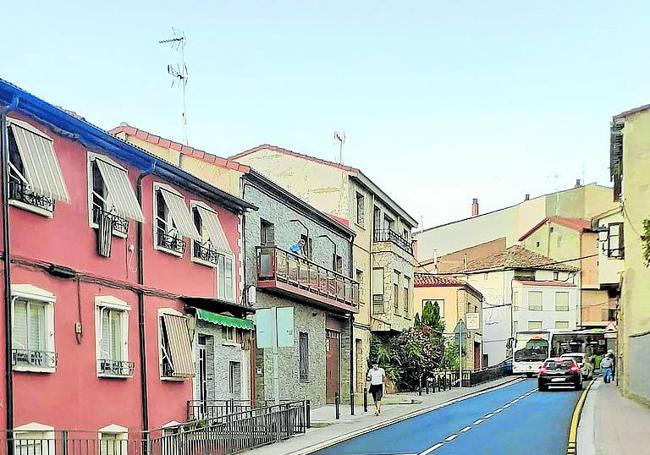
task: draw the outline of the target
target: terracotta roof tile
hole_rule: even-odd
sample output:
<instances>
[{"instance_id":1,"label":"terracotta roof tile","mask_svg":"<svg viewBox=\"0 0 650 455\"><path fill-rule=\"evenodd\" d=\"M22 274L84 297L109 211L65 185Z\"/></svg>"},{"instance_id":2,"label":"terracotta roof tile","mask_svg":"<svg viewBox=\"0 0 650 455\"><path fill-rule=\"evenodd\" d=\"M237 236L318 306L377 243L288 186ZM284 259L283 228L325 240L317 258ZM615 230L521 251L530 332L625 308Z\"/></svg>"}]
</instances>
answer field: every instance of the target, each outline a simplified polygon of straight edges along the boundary
<instances>
[{"instance_id":1,"label":"terracotta roof tile","mask_svg":"<svg viewBox=\"0 0 650 455\"><path fill-rule=\"evenodd\" d=\"M528 237L537 230L541 227L548 222L555 224L561 225L570 229L575 230L579 232L583 232L591 230L591 222L588 220L577 218L571 218L555 216L545 218L538 223L534 226L522 236L518 240L522 241Z\"/></svg>"},{"instance_id":2,"label":"terracotta roof tile","mask_svg":"<svg viewBox=\"0 0 650 455\"><path fill-rule=\"evenodd\" d=\"M456 278L451 276L443 275L422 274L416 273L414 276L414 286L419 288L424 287L461 287L466 289L482 301L484 295L477 289L465 281Z\"/></svg>"},{"instance_id":3,"label":"terracotta roof tile","mask_svg":"<svg viewBox=\"0 0 650 455\"><path fill-rule=\"evenodd\" d=\"M578 271L579 269L565 263L560 263L549 257L534 252L519 245L515 245L508 248L504 251L489 255L469 261L467 264L451 269L449 273L462 273L489 270L522 269L541 269L561 271Z\"/></svg>"}]
</instances>

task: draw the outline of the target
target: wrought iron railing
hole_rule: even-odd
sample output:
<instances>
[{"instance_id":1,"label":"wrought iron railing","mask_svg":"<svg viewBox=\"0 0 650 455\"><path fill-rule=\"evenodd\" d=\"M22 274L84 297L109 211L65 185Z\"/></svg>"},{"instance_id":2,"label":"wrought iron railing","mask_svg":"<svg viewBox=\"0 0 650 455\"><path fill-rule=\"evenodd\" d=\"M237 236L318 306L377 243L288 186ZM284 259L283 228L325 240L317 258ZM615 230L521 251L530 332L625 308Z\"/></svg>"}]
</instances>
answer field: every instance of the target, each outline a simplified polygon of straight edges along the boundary
<instances>
[{"instance_id":1,"label":"wrought iron railing","mask_svg":"<svg viewBox=\"0 0 650 455\"><path fill-rule=\"evenodd\" d=\"M49 351L28 350L20 349L12 349L12 362L14 366L27 366L43 368L52 368L56 367L57 361L57 353Z\"/></svg>"},{"instance_id":2,"label":"wrought iron railing","mask_svg":"<svg viewBox=\"0 0 650 455\"><path fill-rule=\"evenodd\" d=\"M157 246L182 254L184 253L186 246L185 241L179 236L175 235L173 236L168 234L162 230L159 229L157 232Z\"/></svg>"},{"instance_id":3,"label":"wrought iron railing","mask_svg":"<svg viewBox=\"0 0 650 455\"><path fill-rule=\"evenodd\" d=\"M257 268L259 281L276 280L286 283L299 289L307 291L312 294L324 297L353 306L358 306L359 300L359 284L354 280L317 264L308 259L285 250L272 246L259 246L257 250Z\"/></svg>"},{"instance_id":4,"label":"wrought iron railing","mask_svg":"<svg viewBox=\"0 0 650 455\"><path fill-rule=\"evenodd\" d=\"M134 362L118 360L106 359L98 359L98 373L103 376L126 377L131 377L133 374L135 366Z\"/></svg>"},{"instance_id":5,"label":"wrought iron railing","mask_svg":"<svg viewBox=\"0 0 650 455\"><path fill-rule=\"evenodd\" d=\"M195 240L193 246L193 256L198 259L216 264L218 263L219 253L215 249L211 248L209 244L205 244L199 241Z\"/></svg>"},{"instance_id":6,"label":"wrought iron railing","mask_svg":"<svg viewBox=\"0 0 650 455\"><path fill-rule=\"evenodd\" d=\"M242 400L231 399L227 400L191 400L187 401L187 421L198 420L213 419L222 417L229 414L241 412L263 407L274 406L274 400L259 400L255 402L248 400ZM291 403L293 401L287 400L281 400L281 404Z\"/></svg>"},{"instance_id":7,"label":"wrought iron railing","mask_svg":"<svg viewBox=\"0 0 650 455\"><path fill-rule=\"evenodd\" d=\"M99 225L99 218L102 216L108 216L111 218L113 231L121 233L125 235L128 233L129 224L129 220L125 218L119 216L113 213L107 212L102 208L95 205L93 208L93 223Z\"/></svg>"},{"instance_id":8,"label":"wrought iron railing","mask_svg":"<svg viewBox=\"0 0 650 455\"><path fill-rule=\"evenodd\" d=\"M36 193L31 190L28 185L21 181L13 178L11 178L9 182L9 199L17 201L45 210L52 213L54 209L54 200L45 196Z\"/></svg>"},{"instance_id":9,"label":"wrought iron railing","mask_svg":"<svg viewBox=\"0 0 650 455\"><path fill-rule=\"evenodd\" d=\"M405 251L412 255L413 251L412 245L410 241L392 230L388 229L382 229L380 230L375 230L373 236L373 240L375 243L382 242L390 242L396 245Z\"/></svg>"}]
</instances>

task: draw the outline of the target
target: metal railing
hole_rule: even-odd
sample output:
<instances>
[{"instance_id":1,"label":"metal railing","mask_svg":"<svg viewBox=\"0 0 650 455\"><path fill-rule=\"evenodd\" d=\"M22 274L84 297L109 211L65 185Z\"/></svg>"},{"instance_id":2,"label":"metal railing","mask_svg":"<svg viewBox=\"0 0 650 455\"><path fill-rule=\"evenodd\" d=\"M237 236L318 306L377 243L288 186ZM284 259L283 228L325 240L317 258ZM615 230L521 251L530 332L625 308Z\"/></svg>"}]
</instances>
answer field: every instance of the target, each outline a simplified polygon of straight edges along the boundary
<instances>
[{"instance_id":1,"label":"metal railing","mask_svg":"<svg viewBox=\"0 0 650 455\"><path fill-rule=\"evenodd\" d=\"M129 220L125 218L119 216L113 213L107 212L101 207L94 205L92 215L94 224L99 224L99 220L101 216L110 216L112 223L112 231L127 235L128 231L129 225Z\"/></svg>"},{"instance_id":2,"label":"metal railing","mask_svg":"<svg viewBox=\"0 0 650 455\"><path fill-rule=\"evenodd\" d=\"M391 242L410 254L413 255L413 250L411 242L397 233L392 230L388 229L380 229L374 231L373 236L373 240L375 243L382 242Z\"/></svg>"},{"instance_id":3,"label":"metal railing","mask_svg":"<svg viewBox=\"0 0 650 455\"><path fill-rule=\"evenodd\" d=\"M54 368L57 364L57 352L19 349L12 349L12 364L15 366L28 366L42 368Z\"/></svg>"},{"instance_id":4,"label":"metal railing","mask_svg":"<svg viewBox=\"0 0 650 455\"><path fill-rule=\"evenodd\" d=\"M463 371L463 386L468 387L477 385L503 377L508 376L508 369L503 365L486 368L474 371Z\"/></svg>"},{"instance_id":5,"label":"metal railing","mask_svg":"<svg viewBox=\"0 0 650 455\"><path fill-rule=\"evenodd\" d=\"M118 360L106 359L98 359L98 373L104 376L127 377L133 376L135 366L134 362Z\"/></svg>"},{"instance_id":6,"label":"metal railing","mask_svg":"<svg viewBox=\"0 0 650 455\"><path fill-rule=\"evenodd\" d=\"M354 280L317 264L308 259L274 246L259 246L257 250L257 269L259 281L272 280L281 281L314 294L338 301L353 306L358 306L359 298L359 284Z\"/></svg>"},{"instance_id":7,"label":"metal railing","mask_svg":"<svg viewBox=\"0 0 650 455\"><path fill-rule=\"evenodd\" d=\"M36 193L31 190L28 185L21 181L14 178L11 178L9 182L9 199L19 201L26 204L45 210L52 213L54 209L54 200L45 196Z\"/></svg>"},{"instance_id":8,"label":"metal railing","mask_svg":"<svg viewBox=\"0 0 650 455\"><path fill-rule=\"evenodd\" d=\"M269 406L228 414L218 418L191 422L145 433L133 432L101 434L96 431L56 431L42 433L48 437L42 438L34 438L34 433L28 432L22 437L20 432L0 436L0 455L5 455L11 445L15 455L192 455L201 454L212 455L231 454L277 442L305 432L308 427L308 404L305 400Z\"/></svg>"},{"instance_id":9,"label":"metal railing","mask_svg":"<svg viewBox=\"0 0 650 455\"><path fill-rule=\"evenodd\" d=\"M198 420L213 419L222 417L226 415L274 405L274 400L259 400L255 403L250 400L242 400L231 399L227 400L191 400L187 401L187 421ZM294 401L288 400L280 400L281 404L291 403Z\"/></svg>"},{"instance_id":10,"label":"metal railing","mask_svg":"<svg viewBox=\"0 0 650 455\"><path fill-rule=\"evenodd\" d=\"M193 257L199 259L216 264L218 263L219 253L208 245L204 244L200 241L194 240L193 247Z\"/></svg>"},{"instance_id":11,"label":"metal railing","mask_svg":"<svg viewBox=\"0 0 650 455\"><path fill-rule=\"evenodd\" d=\"M158 229L157 232L157 245L160 247L183 254L185 250L186 246L185 241L179 236L175 236L167 234L164 230Z\"/></svg>"}]
</instances>

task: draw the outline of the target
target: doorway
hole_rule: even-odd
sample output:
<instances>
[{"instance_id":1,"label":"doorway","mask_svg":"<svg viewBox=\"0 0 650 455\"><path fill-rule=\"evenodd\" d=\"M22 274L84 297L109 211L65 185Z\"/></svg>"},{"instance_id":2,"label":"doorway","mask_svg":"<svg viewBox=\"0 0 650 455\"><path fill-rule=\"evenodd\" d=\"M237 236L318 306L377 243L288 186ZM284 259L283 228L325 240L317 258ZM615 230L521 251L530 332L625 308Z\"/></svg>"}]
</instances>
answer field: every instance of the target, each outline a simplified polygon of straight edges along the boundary
<instances>
[{"instance_id":1,"label":"doorway","mask_svg":"<svg viewBox=\"0 0 650 455\"><path fill-rule=\"evenodd\" d=\"M480 370L481 368L481 344L476 342L474 344L474 370Z\"/></svg>"},{"instance_id":2,"label":"doorway","mask_svg":"<svg viewBox=\"0 0 650 455\"><path fill-rule=\"evenodd\" d=\"M326 330L326 403L335 403L335 394L339 392L340 365L340 333L332 330Z\"/></svg>"}]
</instances>

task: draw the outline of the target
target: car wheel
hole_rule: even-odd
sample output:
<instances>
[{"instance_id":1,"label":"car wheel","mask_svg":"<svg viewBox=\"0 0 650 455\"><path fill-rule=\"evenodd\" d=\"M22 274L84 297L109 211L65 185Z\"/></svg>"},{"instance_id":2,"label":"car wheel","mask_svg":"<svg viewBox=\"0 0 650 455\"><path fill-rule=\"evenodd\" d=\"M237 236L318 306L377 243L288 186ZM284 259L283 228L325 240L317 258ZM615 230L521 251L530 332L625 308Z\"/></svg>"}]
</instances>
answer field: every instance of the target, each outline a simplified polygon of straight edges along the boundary
<instances>
[{"instance_id":1,"label":"car wheel","mask_svg":"<svg viewBox=\"0 0 650 455\"><path fill-rule=\"evenodd\" d=\"M576 383L575 390L579 391L583 389L583 385L582 382L579 382L577 385Z\"/></svg>"},{"instance_id":2,"label":"car wheel","mask_svg":"<svg viewBox=\"0 0 650 455\"><path fill-rule=\"evenodd\" d=\"M533 373L526 373L526 377L528 378L532 378L533 377Z\"/></svg>"},{"instance_id":3,"label":"car wheel","mask_svg":"<svg viewBox=\"0 0 650 455\"><path fill-rule=\"evenodd\" d=\"M538 391L546 391L548 390L548 386L547 385L539 384L538 387Z\"/></svg>"}]
</instances>

